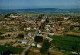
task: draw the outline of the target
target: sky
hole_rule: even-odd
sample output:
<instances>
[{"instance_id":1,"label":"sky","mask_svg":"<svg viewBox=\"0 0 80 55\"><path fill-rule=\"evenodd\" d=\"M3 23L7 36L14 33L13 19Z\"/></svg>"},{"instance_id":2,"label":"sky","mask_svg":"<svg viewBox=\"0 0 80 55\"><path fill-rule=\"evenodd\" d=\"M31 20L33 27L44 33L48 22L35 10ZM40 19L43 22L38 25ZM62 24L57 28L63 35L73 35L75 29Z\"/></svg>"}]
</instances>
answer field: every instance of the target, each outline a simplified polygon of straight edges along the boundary
<instances>
[{"instance_id":1,"label":"sky","mask_svg":"<svg viewBox=\"0 0 80 55\"><path fill-rule=\"evenodd\" d=\"M80 0L0 0L0 9L23 9L36 8L54 8L67 9L73 9L80 8Z\"/></svg>"}]
</instances>

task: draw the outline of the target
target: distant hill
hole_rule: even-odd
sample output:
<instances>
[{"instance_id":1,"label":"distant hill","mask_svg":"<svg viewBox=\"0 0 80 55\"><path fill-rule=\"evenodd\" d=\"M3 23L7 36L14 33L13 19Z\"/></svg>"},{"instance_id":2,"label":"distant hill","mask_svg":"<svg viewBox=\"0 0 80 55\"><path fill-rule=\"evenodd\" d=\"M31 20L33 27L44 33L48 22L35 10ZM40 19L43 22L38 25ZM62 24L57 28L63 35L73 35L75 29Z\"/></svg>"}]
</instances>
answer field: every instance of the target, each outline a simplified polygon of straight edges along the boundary
<instances>
[{"instance_id":1,"label":"distant hill","mask_svg":"<svg viewBox=\"0 0 80 55\"><path fill-rule=\"evenodd\" d=\"M0 9L0 13L6 14L7 13L15 12L18 13L62 13L73 12L80 13L80 9L63 9L51 8L37 8L35 9Z\"/></svg>"}]
</instances>

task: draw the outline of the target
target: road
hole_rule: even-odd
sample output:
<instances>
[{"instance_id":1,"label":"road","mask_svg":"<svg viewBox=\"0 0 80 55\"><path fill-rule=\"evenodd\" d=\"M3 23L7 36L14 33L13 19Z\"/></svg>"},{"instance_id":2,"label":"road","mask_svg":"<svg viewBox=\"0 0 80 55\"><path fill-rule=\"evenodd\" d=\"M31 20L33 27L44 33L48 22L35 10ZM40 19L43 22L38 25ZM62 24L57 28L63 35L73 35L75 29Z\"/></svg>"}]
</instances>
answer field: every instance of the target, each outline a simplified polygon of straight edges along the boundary
<instances>
[{"instance_id":1,"label":"road","mask_svg":"<svg viewBox=\"0 0 80 55\"><path fill-rule=\"evenodd\" d=\"M33 42L34 42L34 39L32 39L29 46L25 48L23 52L22 51L21 55L25 55L25 51L26 53L30 48L31 47ZM39 27L38 27L35 33L33 38L35 38L35 37L38 33Z\"/></svg>"},{"instance_id":2,"label":"road","mask_svg":"<svg viewBox=\"0 0 80 55\"><path fill-rule=\"evenodd\" d=\"M34 40L33 38L30 42L30 45L24 49L24 50L21 54L21 55L25 55L25 53L29 50L32 45L32 44L34 41ZM39 28L40 26L38 26L36 31L35 32L34 36L32 37L35 38L38 33ZM41 26L41 21L40 20L40 24Z\"/></svg>"}]
</instances>

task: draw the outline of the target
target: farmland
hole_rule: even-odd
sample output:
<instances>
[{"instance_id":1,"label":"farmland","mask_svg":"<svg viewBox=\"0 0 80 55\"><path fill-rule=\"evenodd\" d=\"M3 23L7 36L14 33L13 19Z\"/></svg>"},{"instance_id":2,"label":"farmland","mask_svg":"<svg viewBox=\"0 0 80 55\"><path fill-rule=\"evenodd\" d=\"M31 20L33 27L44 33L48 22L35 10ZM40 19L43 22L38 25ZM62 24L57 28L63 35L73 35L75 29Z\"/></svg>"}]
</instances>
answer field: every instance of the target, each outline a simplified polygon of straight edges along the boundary
<instances>
[{"instance_id":1,"label":"farmland","mask_svg":"<svg viewBox=\"0 0 80 55\"><path fill-rule=\"evenodd\" d=\"M73 37L75 36L52 36L53 40L51 43L52 43L52 46L54 46L54 49L63 50L66 52L69 51L67 52L73 51L78 52L76 51L80 51L80 46L79 48L80 44L80 37L75 37L77 36Z\"/></svg>"}]
</instances>

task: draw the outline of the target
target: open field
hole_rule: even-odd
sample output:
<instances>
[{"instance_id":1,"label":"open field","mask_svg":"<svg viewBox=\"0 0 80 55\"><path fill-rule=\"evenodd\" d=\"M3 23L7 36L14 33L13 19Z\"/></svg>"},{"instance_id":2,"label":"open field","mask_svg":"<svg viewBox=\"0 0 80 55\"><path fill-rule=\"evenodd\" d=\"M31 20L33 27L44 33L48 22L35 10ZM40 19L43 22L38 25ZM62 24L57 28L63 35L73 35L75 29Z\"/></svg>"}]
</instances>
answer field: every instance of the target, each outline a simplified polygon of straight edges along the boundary
<instances>
[{"instance_id":1,"label":"open field","mask_svg":"<svg viewBox=\"0 0 80 55\"><path fill-rule=\"evenodd\" d=\"M70 32L64 33L67 35L69 35L80 36L80 31L73 31L75 32Z\"/></svg>"},{"instance_id":2,"label":"open field","mask_svg":"<svg viewBox=\"0 0 80 55\"><path fill-rule=\"evenodd\" d=\"M50 52L50 55L66 55L63 53L58 51L52 50L48 51ZM29 50L28 55L48 55L46 54L40 54L42 53L35 51L37 52L30 51Z\"/></svg>"}]
</instances>

